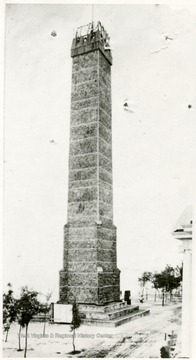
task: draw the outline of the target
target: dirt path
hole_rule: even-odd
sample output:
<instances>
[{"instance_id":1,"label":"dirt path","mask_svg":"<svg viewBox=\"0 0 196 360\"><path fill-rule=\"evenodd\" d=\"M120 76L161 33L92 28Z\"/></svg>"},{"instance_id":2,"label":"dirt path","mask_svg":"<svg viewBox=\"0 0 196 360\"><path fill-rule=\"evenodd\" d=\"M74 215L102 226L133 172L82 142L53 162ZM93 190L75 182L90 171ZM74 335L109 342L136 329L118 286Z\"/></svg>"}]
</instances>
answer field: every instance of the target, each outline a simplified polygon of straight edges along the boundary
<instances>
[{"instance_id":1,"label":"dirt path","mask_svg":"<svg viewBox=\"0 0 196 360\"><path fill-rule=\"evenodd\" d=\"M161 308L151 308L151 314L143 318L135 320L128 324L124 325L125 329L122 333L117 334L116 343L112 344L109 346L103 342L97 346L98 344L90 349L81 353L80 357L96 358L99 357L115 358L122 357L141 358L160 357L160 348L166 345L168 340L168 334L171 334L172 330L178 335L178 341L180 341L181 310L181 306L174 305L160 309ZM173 350L176 355L179 350L179 343L178 345L178 349ZM167 338L165 341L165 334L167 334Z\"/></svg>"},{"instance_id":2,"label":"dirt path","mask_svg":"<svg viewBox=\"0 0 196 360\"><path fill-rule=\"evenodd\" d=\"M116 358L120 357L127 358L156 358L160 357L160 348L167 344L168 336L165 342L165 334L171 334L172 330L177 334L177 344L174 351L178 354L180 349L181 310L181 304L169 304L163 308L160 304L146 303L140 306L141 309L150 308L150 314L144 317L138 318L116 328L111 328L83 325L76 331L76 349L80 352L76 355L71 355L72 349L72 336L69 325L47 324L46 329L46 337L44 338L41 336L43 332L43 323L32 323L29 326L28 343L28 350L27 357L62 358L78 357L83 358ZM12 357L23 358L23 352L17 352L18 340L18 325L16 324L11 327L7 343L3 342L4 352L4 357ZM21 345L24 349L24 332L21 338Z\"/></svg>"}]
</instances>

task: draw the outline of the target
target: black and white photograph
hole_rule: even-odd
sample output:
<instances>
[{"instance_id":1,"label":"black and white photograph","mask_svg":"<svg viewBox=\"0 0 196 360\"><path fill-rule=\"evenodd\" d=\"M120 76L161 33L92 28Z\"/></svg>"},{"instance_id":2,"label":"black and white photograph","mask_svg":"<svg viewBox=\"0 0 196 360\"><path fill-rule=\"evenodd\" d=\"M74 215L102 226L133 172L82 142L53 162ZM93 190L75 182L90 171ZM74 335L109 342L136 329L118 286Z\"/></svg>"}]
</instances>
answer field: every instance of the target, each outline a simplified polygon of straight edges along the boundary
<instances>
[{"instance_id":1,"label":"black and white photograph","mask_svg":"<svg viewBox=\"0 0 196 360\"><path fill-rule=\"evenodd\" d=\"M196 176L196 5L188 3L104 3L28 2L5 1L2 14L3 24L3 130L2 134L3 162L2 321L2 357L8 358L192 358L195 352L194 335L195 310L194 305L195 290L194 251L194 201Z\"/></svg>"}]
</instances>

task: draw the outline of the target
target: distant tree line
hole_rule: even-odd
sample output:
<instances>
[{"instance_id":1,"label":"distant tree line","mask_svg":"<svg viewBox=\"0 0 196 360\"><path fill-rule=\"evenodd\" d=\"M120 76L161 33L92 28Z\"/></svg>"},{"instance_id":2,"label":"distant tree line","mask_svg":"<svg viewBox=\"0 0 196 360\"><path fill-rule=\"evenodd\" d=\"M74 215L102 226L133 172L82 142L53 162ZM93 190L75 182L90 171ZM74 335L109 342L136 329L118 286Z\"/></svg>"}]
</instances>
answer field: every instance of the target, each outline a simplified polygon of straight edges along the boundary
<instances>
[{"instance_id":1,"label":"distant tree line","mask_svg":"<svg viewBox=\"0 0 196 360\"><path fill-rule=\"evenodd\" d=\"M147 283L151 283L153 288L156 290L155 292L155 296L154 301L156 301L156 292L161 292L162 296L162 306L166 305L165 304L165 298L168 294L170 298L172 301L173 291L181 286L182 278L182 274L183 268L179 266L173 267L169 265L166 265L165 269L159 272L143 272L141 276L141 277L137 278L142 290L142 295L144 298L144 292ZM148 298L148 294L146 290L146 301Z\"/></svg>"}]
</instances>

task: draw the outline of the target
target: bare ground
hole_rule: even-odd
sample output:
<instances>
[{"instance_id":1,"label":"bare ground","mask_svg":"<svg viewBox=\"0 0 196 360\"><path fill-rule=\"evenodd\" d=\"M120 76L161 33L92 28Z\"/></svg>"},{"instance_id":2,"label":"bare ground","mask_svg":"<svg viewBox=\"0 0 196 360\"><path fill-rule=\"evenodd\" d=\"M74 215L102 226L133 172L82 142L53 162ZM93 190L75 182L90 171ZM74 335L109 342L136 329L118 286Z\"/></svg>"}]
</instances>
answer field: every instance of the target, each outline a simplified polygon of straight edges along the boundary
<instances>
[{"instance_id":1,"label":"bare ground","mask_svg":"<svg viewBox=\"0 0 196 360\"><path fill-rule=\"evenodd\" d=\"M168 336L173 330L177 335L177 341L174 348L173 357L180 357L181 335L181 304L177 303L171 303L163 307L159 304L150 303L146 303L139 308L150 308L150 314L144 317L138 318L116 328L103 328L99 327L82 325L77 331L76 340L76 350L80 351L76 355L71 354L72 350L72 339L69 325L47 324L46 329L46 337L42 337L43 331L43 323L32 323L29 327L28 348L27 357L57 357L101 358L105 357L110 358L160 358L160 347L167 345ZM3 357L24 357L23 352L17 352L18 340L17 334L18 332L18 325L16 324L11 327L8 339L8 342L3 342ZM21 340L22 347L24 348L24 331Z\"/></svg>"}]
</instances>

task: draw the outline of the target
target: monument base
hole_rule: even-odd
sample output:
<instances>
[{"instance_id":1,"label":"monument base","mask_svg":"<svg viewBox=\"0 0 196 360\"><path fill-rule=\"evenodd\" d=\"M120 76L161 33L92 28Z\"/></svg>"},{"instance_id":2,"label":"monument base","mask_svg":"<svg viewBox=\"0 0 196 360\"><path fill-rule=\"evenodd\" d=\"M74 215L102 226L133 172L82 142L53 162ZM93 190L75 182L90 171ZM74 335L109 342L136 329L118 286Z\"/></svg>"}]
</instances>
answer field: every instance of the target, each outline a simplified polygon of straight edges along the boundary
<instances>
[{"instance_id":1,"label":"monument base","mask_svg":"<svg viewBox=\"0 0 196 360\"><path fill-rule=\"evenodd\" d=\"M138 305L129 305L125 302L116 302L106 305L102 306L83 304L79 304L79 311L81 318L82 324L97 326L102 326L115 327L121 325L134 319L138 317L144 316L150 313L150 310L140 310Z\"/></svg>"}]
</instances>

